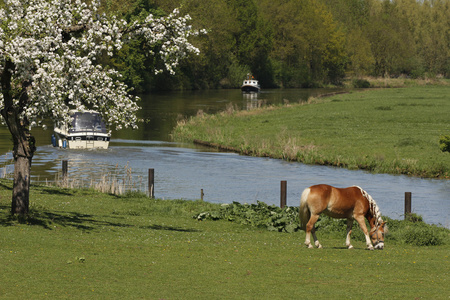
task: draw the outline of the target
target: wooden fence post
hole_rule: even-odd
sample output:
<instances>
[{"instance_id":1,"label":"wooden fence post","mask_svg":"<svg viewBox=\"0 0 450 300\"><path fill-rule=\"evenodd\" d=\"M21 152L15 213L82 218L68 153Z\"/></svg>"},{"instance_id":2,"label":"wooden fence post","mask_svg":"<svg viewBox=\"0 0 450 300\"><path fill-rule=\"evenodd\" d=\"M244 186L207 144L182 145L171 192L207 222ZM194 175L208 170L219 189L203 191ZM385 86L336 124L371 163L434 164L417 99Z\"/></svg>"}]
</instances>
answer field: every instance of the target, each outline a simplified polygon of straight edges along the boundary
<instances>
[{"instance_id":1,"label":"wooden fence post","mask_svg":"<svg viewBox=\"0 0 450 300\"><path fill-rule=\"evenodd\" d=\"M404 217L405 221L411 214L412 200L411 202L412 197L412 193L410 192L405 192L405 213Z\"/></svg>"},{"instance_id":2,"label":"wooden fence post","mask_svg":"<svg viewBox=\"0 0 450 300\"><path fill-rule=\"evenodd\" d=\"M65 181L67 181L68 175L68 162L67 160L63 160L62 163L62 179Z\"/></svg>"},{"instance_id":3,"label":"wooden fence post","mask_svg":"<svg viewBox=\"0 0 450 300\"><path fill-rule=\"evenodd\" d=\"M148 186L149 196L150 198L154 198L154 169L149 169L148 172Z\"/></svg>"},{"instance_id":4,"label":"wooden fence post","mask_svg":"<svg viewBox=\"0 0 450 300\"><path fill-rule=\"evenodd\" d=\"M281 186L280 203L280 207L283 208L286 206L287 194L287 181L281 181Z\"/></svg>"},{"instance_id":5,"label":"wooden fence post","mask_svg":"<svg viewBox=\"0 0 450 300\"><path fill-rule=\"evenodd\" d=\"M203 189L201 189L201 201L205 200L203 199L204 195Z\"/></svg>"}]
</instances>

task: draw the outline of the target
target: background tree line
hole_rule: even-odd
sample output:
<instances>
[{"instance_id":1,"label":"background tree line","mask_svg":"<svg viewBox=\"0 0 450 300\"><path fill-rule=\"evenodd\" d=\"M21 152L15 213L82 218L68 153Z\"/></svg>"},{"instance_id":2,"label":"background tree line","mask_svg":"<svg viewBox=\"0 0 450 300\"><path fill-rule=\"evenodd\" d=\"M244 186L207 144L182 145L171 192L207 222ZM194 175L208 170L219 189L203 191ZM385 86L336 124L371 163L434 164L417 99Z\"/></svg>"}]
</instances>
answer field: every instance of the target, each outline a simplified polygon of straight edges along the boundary
<instances>
[{"instance_id":1,"label":"background tree line","mask_svg":"<svg viewBox=\"0 0 450 300\"><path fill-rule=\"evenodd\" d=\"M397 76L404 75L414 78L442 76L450 77L450 1L446 0L266 0L106 0L102 2L104 13L120 15L129 20L140 18L146 12L151 12L155 15L165 15L180 6L182 14L191 14L193 27L207 29L209 33L191 41L202 51L199 56L192 56L180 64L174 77L167 74L153 74L154 66L161 63L145 56L141 41L129 42L114 59L104 58L103 63L114 64L121 72L129 85L135 87L136 93L154 90L228 88L239 87L246 73L252 72L264 88L273 87L313 87L325 84L340 84L345 76L357 78L363 76Z\"/></svg>"}]
</instances>

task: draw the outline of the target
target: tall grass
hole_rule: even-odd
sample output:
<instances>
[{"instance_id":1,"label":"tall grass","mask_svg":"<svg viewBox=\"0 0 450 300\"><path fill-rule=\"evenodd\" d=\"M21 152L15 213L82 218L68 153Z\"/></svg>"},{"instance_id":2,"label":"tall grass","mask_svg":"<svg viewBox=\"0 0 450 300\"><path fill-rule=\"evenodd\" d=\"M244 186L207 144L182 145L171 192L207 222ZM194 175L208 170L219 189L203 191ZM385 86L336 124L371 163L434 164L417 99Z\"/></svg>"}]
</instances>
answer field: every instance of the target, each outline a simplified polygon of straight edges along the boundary
<instances>
[{"instance_id":1,"label":"tall grass","mask_svg":"<svg viewBox=\"0 0 450 300\"><path fill-rule=\"evenodd\" d=\"M434 77L422 78L418 78L414 79L401 76L396 78L382 77L378 77L365 76L361 77L355 78L350 78L344 82L344 87L351 88L399 88L414 87L421 86L421 87L433 85L450 86L450 80L443 78Z\"/></svg>"},{"instance_id":2,"label":"tall grass","mask_svg":"<svg viewBox=\"0 0 450 300\"><path fill-rule=\"evenodd\" d=\"M12 159L8 159L8 154L5 154L5 160L0 167L0 178L8 178L12 176L12 170L10 170L10 166L9 165L14 162L13 161Z\"/></svg>"},{"instance_id":3,"label":"tall grass","mask_svg":"<svg viewBox=\"0 0 450 300\"><path fill-rule=\"evenodd\" d=\"M3 178L8 178L10 175L10 173L8 169L8 166L3 166L5 167L1 168L0 174L0 178L5 179Z\"/></svg>"},{"instance_id":4,"label":"tall grass","mask_svg":"<svg viewBox=\"0 0 450 300\"><path fill-rule=\"evenodd\" d=\"M128 164L122 167L117 164L113 171L105 172L100 169L89 176L91 178L85 178L69 173L67 177L64 177L61 170L56 173L52 181L45 180L44 184L48 186L55 186L65 188L89 188L103 193L107 193L117 195L122 195L129 192L142 191L146 190L146 184L141 176L133 176L132 169ZM13 161L7 161L4 166L0 169L0 178L5 179L12 179L14 166L12 165ZM31 179L33 183L41 183L40 177Z\"/></svg>"},{"instance_id":5,"label":"tall grass","mask_svg":"<svg viewBox=\"0 0 450 300\"><path fill-rule=\"evenodd\" d=\"M145 185L142 176L135 178L132 173L132 169L128 164L122 168L117 165L116 164L115 171L106 173L100 172L100 175L93 176L88 180L71 176L64 177L61 172L57 173L53 182L46 182L46 186L55 186L63 188L69 188L73 189L80 188L87 188L104 193L116 195L121 195L132 192L141 192L145 190Z\"/></svg>"},{"instance_id":6,"label":"tall grass","mask_svg":"<svg viewBox=\"0 0 450 300\"><path fill-rule=\"evenodd\" d=\"M244 111L229 111L214 115L202 115L178 124L173 133L174 140L195 141L221 148L255 156L266 156L311 164L331 165L351 169L362 169L378 173L402 174L435 178L450 178L450 156L439 149L439 138L450 131L448 116L450 109L450 86L425 86L399 89L386 89L335 95L325 98L314 98L303 104L295 104Z\"/></svg>"}]
</instances>

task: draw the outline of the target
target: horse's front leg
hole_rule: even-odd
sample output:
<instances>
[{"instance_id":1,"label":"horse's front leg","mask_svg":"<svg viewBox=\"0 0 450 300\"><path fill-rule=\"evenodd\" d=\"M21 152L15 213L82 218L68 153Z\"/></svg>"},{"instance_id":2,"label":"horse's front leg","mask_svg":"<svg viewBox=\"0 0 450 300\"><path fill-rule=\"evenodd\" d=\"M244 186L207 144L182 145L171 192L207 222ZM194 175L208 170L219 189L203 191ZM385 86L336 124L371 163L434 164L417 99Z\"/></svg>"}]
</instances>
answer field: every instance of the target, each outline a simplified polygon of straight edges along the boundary
<instances>
[{"instance_id":1,"label":"horse's front leg","mask_svg":"<svg viewBox=\"0 0 450 300\"><path fill-rule=\"evenodd\" d=\"M348 219L347 220L347 229L346 246L349 248L347 249L351 249L354 247L351 244L350 237L352 230L353 220L354 219L350 218Z\"/></svg>"},{"instance_id":2,"label":"horse's front leg","mask_svg":"<svg viewBox=\"0 0 450 300\"><path fill-rule=\"evenodd\" d=\"M322 246L318 240L318 239L315 232L315 226L314 226L311 232L312 232L313 237L315 246L318 248L322 248Z\"/></svg>"},{"instance_id":3,"label":"horse's front leg","mask_svg":"<svg viewBox=\"0 0 450 300\"><path fill-rule=\"evenodd\" d=\"M371 242L368 232L365 222L364 216L360 215L361 216L355 216L355 218L357 221L365 236L366 240L366 244L369 250L374 250L374 248Z\"/></svg>"},{"instance_id":4,"label":"horse's front leg","mask_svg":"<svg viewBox=\"0 0 450 300\"><path fill-rule=\"evenodd\" d=\"M315 228L314 226L317 221L319 217L319 215L311 215L311 216L306 226L306 232L305 245L309 248L313 248L310 241L310 236L311 232L312 232L315 243L317 247L321 246L317 239L316 235L315 234Z\"/></svg>"}]
</instances>

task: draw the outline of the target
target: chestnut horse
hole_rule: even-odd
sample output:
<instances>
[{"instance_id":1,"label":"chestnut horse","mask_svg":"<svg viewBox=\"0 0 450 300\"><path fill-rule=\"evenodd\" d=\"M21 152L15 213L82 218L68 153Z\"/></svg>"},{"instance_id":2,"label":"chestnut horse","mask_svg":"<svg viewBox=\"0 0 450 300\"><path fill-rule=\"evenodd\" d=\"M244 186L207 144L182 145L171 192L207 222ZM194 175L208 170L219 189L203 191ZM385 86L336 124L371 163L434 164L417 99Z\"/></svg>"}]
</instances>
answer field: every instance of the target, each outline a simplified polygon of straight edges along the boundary
<instances>
[{"instance_id":1,"label":"chestnut horse","mask_svg":"<svg viewBox=\"0 0 450 300\"><path fill-rule=\"evenodd\" d=\"M354 218L357 221L365 236L368 249L384 249L384 243L385 223L382 219L377 205L371 196L361 188L356 186L345 188L337 188L327 185L322 184L312 186L304 190L301 197L299 214L300 218L301 228L306 231L306 238L305 243L309 248L313 248L310 241L310 233L312 233L316 247L322 248L315 234L315 224L319 218L319 215L323 213L334 218L347 218L347 232L346 245L349 249L353 248L350 242L350 236ZM369 234L367 230L364 217L368 220L371 229Z\"/></svg>"}]
</instances>

